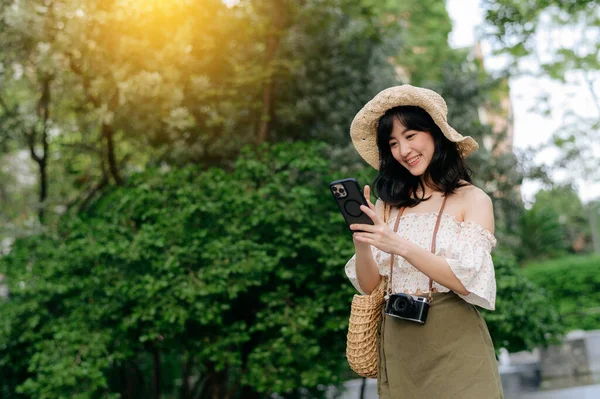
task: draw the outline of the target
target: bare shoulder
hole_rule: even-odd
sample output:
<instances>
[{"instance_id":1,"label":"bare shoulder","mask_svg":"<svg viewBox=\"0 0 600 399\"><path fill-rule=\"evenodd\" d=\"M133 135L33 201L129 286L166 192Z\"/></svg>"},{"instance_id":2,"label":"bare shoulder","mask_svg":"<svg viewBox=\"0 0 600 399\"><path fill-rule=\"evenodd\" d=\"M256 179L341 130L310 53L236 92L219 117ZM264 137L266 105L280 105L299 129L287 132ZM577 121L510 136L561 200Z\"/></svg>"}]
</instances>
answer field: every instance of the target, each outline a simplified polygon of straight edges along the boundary
<instances>
[{"instance_id":1,"label":"bare shoulder","mask_svg":"<svg viewBox=\"0 0 600 399\"><path fill-rule=\"evenodd\" d=\"M493 234L495 230L493 203L488 194L480 188L471 184L471 185L463 187L462 196L464 207L465 205L464 220L475 222Z\"/></svg>"},{"instance_id":2,"label":"bare shoulder","mask_svg":"<svg viewBox=\"0 0 600 399\"><path fill-rule=\"evenodd\" d=\"M464 186L457 188L453 195L457 196L462 205L463 210L465 211L471 207L471 202L477 199L476 197L487 194L482 190L473 184L463 180L461 180L461 183L465 184Z\"/></svg>"},{"instance_id":3,"label":"bare shoulder","mask_svg":"<svg viewBox=\"0 0 600 399\"><path fill-rule=\"evenodd\" d=\"M472 184L468 184L460 189L465 191L463 191L465 198L472 201L484 201L488 200L491 204L491 199L485 191L478 187Z\"/></svg>"}]
</instances>

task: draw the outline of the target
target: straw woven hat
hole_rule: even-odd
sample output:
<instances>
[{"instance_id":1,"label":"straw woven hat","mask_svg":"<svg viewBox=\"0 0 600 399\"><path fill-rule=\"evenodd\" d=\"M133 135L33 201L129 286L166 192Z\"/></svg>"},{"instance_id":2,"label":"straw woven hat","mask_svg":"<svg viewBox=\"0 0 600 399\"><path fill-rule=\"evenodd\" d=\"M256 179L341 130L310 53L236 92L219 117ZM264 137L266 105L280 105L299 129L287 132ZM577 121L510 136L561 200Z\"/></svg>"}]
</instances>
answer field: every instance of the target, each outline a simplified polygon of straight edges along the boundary
<instances>
[{"instance_id":1,"label":"straw woven hat","mask_svg":"<svg viewBox=\"0 0 600 399\"><path fill-rule=\"evenodd\" d=\"M351 125L350 133L354 146L365 161L378 170L380 165L379 154L377 143L377 131L379 120L388 110L397 106L417 106L425 110L449 140L456 143L460 154L463 159L479 148L477 143L471 136L463 136L447 123L447 106L443 98L437 93L431 90L407 85L401 85L388 88L380 92L357 113Z\"/></svg>"}]
</instances>

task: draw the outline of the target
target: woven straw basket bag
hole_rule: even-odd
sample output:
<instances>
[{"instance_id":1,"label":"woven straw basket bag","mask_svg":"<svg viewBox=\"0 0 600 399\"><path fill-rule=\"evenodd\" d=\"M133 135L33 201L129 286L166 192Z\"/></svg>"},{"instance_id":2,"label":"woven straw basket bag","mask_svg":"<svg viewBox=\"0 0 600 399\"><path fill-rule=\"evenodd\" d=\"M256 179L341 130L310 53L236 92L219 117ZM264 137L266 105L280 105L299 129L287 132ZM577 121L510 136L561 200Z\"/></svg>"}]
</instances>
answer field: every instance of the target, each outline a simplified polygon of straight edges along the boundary
<instances>
[{"instance_id":1,"label":"woven straw basket bag","mask_svg":"<svg viewBox=\"0 0 600 399\"><path fill-rule=\"evenodd\" d=\"M382 307L384 303L385 289L387 282L387 276L382 276L381 282L375 290L369 295L354 295L351 306L351 310L347 340L346 356L349 364L353 371L363 377L372 378L377 378L378 370L377 330L381 317Z\"/></svg>"},{"instance_id":2,"label":"woven straw basket bag","mask_svg":"<svg viewBox=\"0 0 600 399\"><path fill-rule=\"evenodd\" d=\"M352 300L347 339L346 356L351 369L361 376L369 378L377 378L378 372L378 363L377 330L382 314L382 308L385 301L385 297L388 277L383 275L380 282L370 295L361 295L355 294ZM383 217L385 223L389 219L388 211L391 215L391 208L385 204ZM397 230L397 223L394 229Z\"/></svg>"}]
</instances>

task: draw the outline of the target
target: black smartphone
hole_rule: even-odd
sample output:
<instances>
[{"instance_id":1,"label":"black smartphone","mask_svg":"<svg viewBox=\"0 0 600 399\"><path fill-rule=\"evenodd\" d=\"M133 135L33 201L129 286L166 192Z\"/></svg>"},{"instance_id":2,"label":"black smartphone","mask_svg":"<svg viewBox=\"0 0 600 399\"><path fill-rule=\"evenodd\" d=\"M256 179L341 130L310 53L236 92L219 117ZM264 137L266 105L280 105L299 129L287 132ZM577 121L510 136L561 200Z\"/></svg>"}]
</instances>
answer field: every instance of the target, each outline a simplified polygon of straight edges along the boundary
<instances>
[{"instance_id":1,"label":"black smartphone","mask_svg":"<svg viewBox=\"0 0 600 399\"><path fill-rule=\"evenodd\" d=\"M329 184L330 190L345 220L349 230L352 232L360 231L362 230L350 230L350 224L368 224L373 225L374 223L369 216L360 209L361 204L362 205L368 206L367 202L359 185L357 180L353 178L347 178L335 181L334 181Z\"/></svg>"}]
</instances>

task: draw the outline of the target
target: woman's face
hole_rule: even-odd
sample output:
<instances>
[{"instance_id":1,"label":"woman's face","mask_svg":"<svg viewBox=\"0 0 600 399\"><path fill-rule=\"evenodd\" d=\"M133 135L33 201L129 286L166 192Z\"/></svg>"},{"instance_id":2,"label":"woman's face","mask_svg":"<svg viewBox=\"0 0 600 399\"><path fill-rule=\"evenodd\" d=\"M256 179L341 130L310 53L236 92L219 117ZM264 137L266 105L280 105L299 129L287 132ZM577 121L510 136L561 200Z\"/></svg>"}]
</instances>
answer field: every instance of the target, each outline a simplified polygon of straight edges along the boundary
<instances>
[{"instance_id":1,"label":"woman's face","mask_svg":"<svg viewBox=\"0 0 600 399\"><path fill-rule=\"evenodd\" d=\"M433 157L435 147L433 138L430 133L421 131L409 130L396 118L394 118L393 129L389 139L390 149L394 158L414 176L419 176L423 175Z\"/></svg>"}]
</instances>

